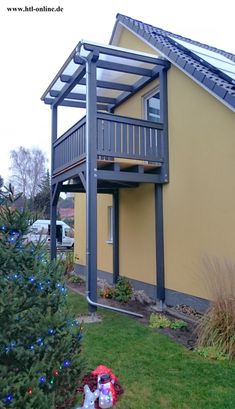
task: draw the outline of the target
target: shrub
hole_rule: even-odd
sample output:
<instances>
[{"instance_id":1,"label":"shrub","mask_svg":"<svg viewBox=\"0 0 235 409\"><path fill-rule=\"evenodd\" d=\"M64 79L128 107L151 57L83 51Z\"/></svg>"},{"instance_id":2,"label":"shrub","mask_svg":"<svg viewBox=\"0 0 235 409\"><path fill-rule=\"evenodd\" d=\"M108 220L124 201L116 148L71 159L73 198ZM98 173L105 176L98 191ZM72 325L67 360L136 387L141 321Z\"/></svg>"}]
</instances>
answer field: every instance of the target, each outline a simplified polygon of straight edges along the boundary
<instances>
[{"instance_id":1,"label":"shrub","mask_svg":"<svg viewBox=\"0 0 235 409\"><path fill-rule=\"evenodd\" d=\"M159 314L152 313L150 316L149 326L152 328L169 328L171 324L171 322L166 316Z\"/></svg>"},{"instance_id":2,"label":"shrub","mask_svg":"<svg viewBox=\"0 0 235 409\"><path fill-rule=\"evenodd\" d=\"M198 347L213 347L222 354L227 354L231 360L235 355L235 263L225 259L223 262L216 258L212 259L206 258L204 261L204 265L208 280L209 287L212 295L213 300L210 307L200 320L197 329L198 341L197 343Z\"/></svg>"},{"instance_id":3,"label":"shrub","mask_svg":"<svg viewBox=\"0 0 235 409\"><path fill-rule=\"evenodd\" d=\"M175 330L180 329L187 327L187 323L182 320L176 320L172 321L168 318L165 316L161 314L157 314L153 313L150 316L149 322L149 326L152 328L170 328Z\"/></svg>"},{"instance_id":4,"label":"shrub","mask_svg":"<svg viewBox=\"0 0 235 409\"><path fill-rule=\"evenodd\" d=\"M74 252L72 251L67 251L62 253L60 261L63 266L64 266L65 270L65 274L70 274L74 269Z\"/></svg>"},{"instance_id":5,"label":"shrub","mask_svg":"<svg viewBox=\"0 0 235 409\"><path fill-rule=\"evenodd\" d=\"M112 299L114 296L114 288L106 286L105 288L104 286L104 288L100 290L100 293L101 297L109 299Z\"/></svg>"},{"instance_id":6,"label":"shrub","mask_svg":"<svg viewBox=\"0 0 235 409\"><path fill-rule=\"evenodd\" d=\"M132 296L133 292L132 286L131 285L127 278L123 277L119 277L114 287L106 286L104 288L100 290L100 295L104 298L110 299L114 299L120 302L126 302L130 300Z\"/></svg>"},{"instance_id":7,"label":"shrub","mask_svg":"<svg viewBox=\"0 0 235 409\"><path fill-rule=\"evenodd\" d=\"M130 300L132 296L133 292L132 286L131 285L127 278L123 277L119 277L116 284L115 283L114 292L114 298L119 301L122 302L126 302Z\"/></svg>"},{"instance_id":8,"label":"shrub","mask_svg":"<svg viewBox=\"0 0 235 409\"><path fill-rule=\"evenodd\" d=\"M85 280L84 282L84 279L77 275L74 274L70 276L68 280L70 283L79 284L84 284Z\"/></svg>"},{"instance_id":9,"label":"shrub","mask_svg":"<svg viewBox=\"0 0 235 409\"><path fill-rule=\"evenodd\" d=\"M174 320L176 321L172 321L170 325L170 328L175 330L179 329L183 329L187 327L187 323L185 321L181 320Z\"/></svg>"}]
</instances>

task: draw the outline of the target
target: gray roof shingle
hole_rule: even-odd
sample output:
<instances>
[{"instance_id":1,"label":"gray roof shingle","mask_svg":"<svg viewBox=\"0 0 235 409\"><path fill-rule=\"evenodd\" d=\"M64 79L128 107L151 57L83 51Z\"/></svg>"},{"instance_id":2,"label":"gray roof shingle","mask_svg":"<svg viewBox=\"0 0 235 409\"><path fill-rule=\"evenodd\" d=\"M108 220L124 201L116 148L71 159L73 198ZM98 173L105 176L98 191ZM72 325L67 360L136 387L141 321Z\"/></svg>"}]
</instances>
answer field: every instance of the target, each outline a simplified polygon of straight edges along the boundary
<instances>
[{"instance_id":1,"label":"gray roof shingle","mask_svg":"<svg viewBox=\"0 0 235 409\"><path fill-rule=\"evenodd\" d=\"M117 22L120 22L124 26L132 31L156 48L160 53L183 71L189 75L205 88L233 110L235 110L235 80L217 67L205 60L187 47L187 44L195 46L199 46L202 50L208 50L222 56L235 63L235 55L231 53L210 46L181 36L170 32L121 14L117 14ZM183 41L184 45L177 42L177 40Z\"/></svg>"}]
</instances>

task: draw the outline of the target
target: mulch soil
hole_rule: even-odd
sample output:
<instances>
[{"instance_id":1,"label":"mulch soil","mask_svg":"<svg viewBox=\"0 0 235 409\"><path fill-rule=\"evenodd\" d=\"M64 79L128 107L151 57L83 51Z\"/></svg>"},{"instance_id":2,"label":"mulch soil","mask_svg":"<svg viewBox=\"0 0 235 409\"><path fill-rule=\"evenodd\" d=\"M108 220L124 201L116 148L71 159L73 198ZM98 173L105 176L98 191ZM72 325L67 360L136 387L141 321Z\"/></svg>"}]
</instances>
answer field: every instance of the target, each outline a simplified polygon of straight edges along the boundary
<instances>
[{"instance_id":1,"label":"mulch soil","mask_svg":"<svg viewBox=\"0 0 235 409\"><path fill-rule=\"evenodd\" d=\"M163 314L167 316L170 320L181 319L187 323L187 327L180 329L162 328L156 329L154 330L158 332L166 335L178 343L189 349L194 349L196 342L196 328L198 319L201 315L195 311L188 306L182 305L175 308L168 308L162 312L158 312L162 315ZM149 318L152 312L158 313L154 308L154 304L143 304L136 300L131 300L125 303L122 303L112 299L108 299L98 296L98 303L123 309L138 313L143 315L143 318L134 317L130 315L131 318L137 320L145 325L149 325ZM81 284L69 283L68 286L70 289L81 294L81 295L85 295L86 287L85 289L85 284Z\"/></svg>"}]
</instances>

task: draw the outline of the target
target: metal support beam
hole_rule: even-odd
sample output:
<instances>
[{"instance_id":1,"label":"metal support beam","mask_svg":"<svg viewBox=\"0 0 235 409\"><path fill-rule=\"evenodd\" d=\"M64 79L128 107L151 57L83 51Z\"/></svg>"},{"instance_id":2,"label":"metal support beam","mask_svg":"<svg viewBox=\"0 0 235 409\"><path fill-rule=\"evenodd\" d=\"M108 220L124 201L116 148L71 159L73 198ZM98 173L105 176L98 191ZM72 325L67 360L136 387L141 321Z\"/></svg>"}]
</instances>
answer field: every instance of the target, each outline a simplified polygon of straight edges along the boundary
<instances>
[{"instance_id":1,"label":"metal support beam","mask_svg":"<svg viewBox=\"0 0 235 409\"><path fill-rule=\"evenodd\" d=\"M51 215L50 232L50 240L51 256L51 260L56 259L57 250L56 243L56 229L57 209L57 205L61 189L61 183L57 183L51 186L51 212L50 217Z\"/></svg>"},{"instance_id":2,"label":"metal support beam","mask_svg":"<svg viewBox=\"0 0 235 409\"><path fill-rule=\"evenodd\" d=\"M87 272L87 295L95 302L97 302L97 171L96 167L97 155L96 141L97 135L96 91L96 65L97 57L89 59L86 64L87 91L87 104L86 149L86 250ZM95 312L98 307L91 305L89 305L90 312Z\"/></svg>"},{"instance_id":3,"label":"metal support beam","mask_svg":"<svg viewBox=\"0 0 235 409\"><path fill-rule=\"evenodd\" d=\"M146 77L144 76L135 83L133 85L133 90L130 92L124 92L121 94L119 96L116 100L116 101L115 105L109 105L111 106L109 108L112 113L115 107L116 108L135 94L140 91L140 90L146 86L156 78L159 76L159 72L163 69L158 66L152 70L152 76L150 77Z\"/></svg>"},{"instance_id":4,"label":"metal support beam","mask_svg":"<svg viewBox=\"0 0 235 409\"><path fill-rule=\"evenodd\" d=\"M86 192L86 181L85 177L84 172L79 172L79 177L83 186Z\"/></svg>"},{"instance_id":5,"label":"metal support beam","mask_svg":"<svg viewBox=\"0 0 235 409\"><path fill-rule=\"evenodd\" d=\"M86 71L84 66L82 64L75 72L72 76L71 81L71 82L66 84L61 91L59 96L56 98L55 99L53 104L54 106L58 106L66 97L74 87L84 76Z\"/></svg>"},{"instance_id":6,"label":"metal support beam","mask_svg":"<svg viewBox=\"0 0 235 409\"><path fill-rule=\"evenodd\" d=\"M51 223L50 230L50 240L51 258L52 260L56 258L56 228L57 206L57 201L55 200L55 196L58 184L53 184L51 181L51 191L50 212ZM57 107L52 107L51 138L51 175L53 174L54 168L54 149L53 145L57 138L58 126L58 116Z\"/></svg>"},{"instance_id":7,"label":"metal support beam","mask_svg":"<svg viewBox=\"0 0 235 409\"><path fill-rule=\"evenodd\" d=\"M119 191L118 189L114 191L113 196L113 284L115 284L116 283L119 276Z\"/></svg>"},{"instance_id":8,"label":"metal support beam","mask_svg":"<svg viewBox=\"0 0 235 409\"><path fill-rule=\"evenodd\" d=\"M98 179L100 180L104 180L116 182L120 181L122 182L126 182L147 183L158 183L162 182L162 181L160 176L156 174L140 173L130 172L120 171L118 172L106 170L99 170L97 171Z\"/></svg>"},{"instance_id":9,"label":"metal support beam","mask_svg":"<svg viewBox=\"0 0 235 409\"><path fill-rule=\"evenodd\" d=\"M97 80L97 88L112 89L124 91L132 92L133 88L131 85L109 81ZM61 81L64 82L70 82L73 76L69 75L62 74L60 77ZM84 78L80 80L79 84L82 85L86 85L86 79Z\"/></svg>"},{"instance_id":10,"label":"metal support beam","mask_svg":"<svg viewBox=\"0 0 235 409\"><path fill-rule=\"evenodd\" d=\"M76 101L65 99L58 105L62 106L80 108L86 108L86 103L81 101ZM97 104L97 110L109 111L107 110L109 109L107 104ZM53 105L54 103L54 98L50 98L48 97L44 99L44 103L49 105Z\"/></svg>"},{"instance_id":11,"label":"metal support beam","mask_svg":"<svg viewBox=\"0 0 235 409\"><path fill-rule=\"evenodd\" d=\"M86 101L86 95L81 93L71 92L66 96L66 99L71 100L69 99L81 101ZM115 98L100 96L97 97L97 102L99 102L107 104L114 104L116 103L116 99ZM53 97L58 97L60 93L60 91L51 90L49 94Z\"/></svg>"},{"instance_id":12,"label":"metal support beam","mask_svg":"<svg viewBox=\"0 0 235 409\"><path fill-rule=\"evenodd\" d=\"M156 271L157 293L156 295L158 300L164 301L165 297L165 283L164 260L164 238L163 215L163 184L155 184L155 226L156 248Z\"/></svg>"},{"instance_id":13,"label":"metal support beam","mask_svg":"<svg viewBox=\"0 0 235 409\"><path fill-rule=\"evenodd\" d=\"M168 113L167 90L167 70L163 68L160 72L159 76L160 80L160 120L162 124L163 122L163 131L162 135L163 139L161 142L163 150L161 153L162 157L164 158L164 162L161 171L162 176L163 180L165 183L169 182L169 153L168 130Z\"/></svg>"},{"instance_id":14,"label":"metal support beam","mask_svg":"<svg viewBox=\"0 0 235 409\"><path fill-rule=\"evenodd\" d=\"M83 46L85 50L90 51L98 50L100 52L99 53L112 56L129 59L130 60L139 61L152 64L154 65L158 65L166 67L169 67L169 63L167 60L160 58L156 56L150 55L143 53L139 53L134 51L128 50L119 49L116 47L105 46L97 45L85 42L83 42Z\"/></svg>"},{"instance_id":15,"label":"metal support beam","mask_svg":"<svg viewBox=\"0 0 235 409\"><path fill-rule=\"evenodd\" d=\"M97 64L97 68L101 68L106 69L111 71L115 71L127 73L137 75L145 76L151 78L153 74L153 71L150 69L134 66L111 62L103 60L99 60Z\"/></svg>"}]
</instances>

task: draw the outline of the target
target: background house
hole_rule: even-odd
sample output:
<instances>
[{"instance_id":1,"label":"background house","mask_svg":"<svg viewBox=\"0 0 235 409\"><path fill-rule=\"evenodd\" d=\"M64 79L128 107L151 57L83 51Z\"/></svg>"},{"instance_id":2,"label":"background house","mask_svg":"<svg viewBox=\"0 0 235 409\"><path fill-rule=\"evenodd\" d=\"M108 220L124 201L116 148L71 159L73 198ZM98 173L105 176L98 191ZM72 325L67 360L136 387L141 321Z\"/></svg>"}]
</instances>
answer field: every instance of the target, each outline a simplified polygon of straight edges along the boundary
<instances>
[{"instance_id":1,"label":"background house","mask_svg":"<svg viewBox=\"0 0 235 409\"><path fill-rule=\"evenodd\" d=\"M163 185L164 282L165 290L165 299L168 304L187 303L203 309L211 295L206 286L206 281L202 268L203 256L233 258L235 251L235 102L235 56L231 54L163 30L119 14L111 38L110 44L115 46L140 52L153 54L169 61L171 65L167 72L167 100L169 151L169 172ZM136 288L143 289L155 299L157 282L156 265L156 222L154 185L149 182L138 186L119 189L119 273L131 279ZM101 276L112 279L113 265L113 223L112 196L98 194L98 269ZM144 87L114 108L114 113L128 117L159 121L160 100L162 96L159 92L160 87L159 78L152 80ZM86 203L85 194L78 192L75 196L75 254L78 271L84 272L86 263Z\"/></svg>"}]
</instances>

